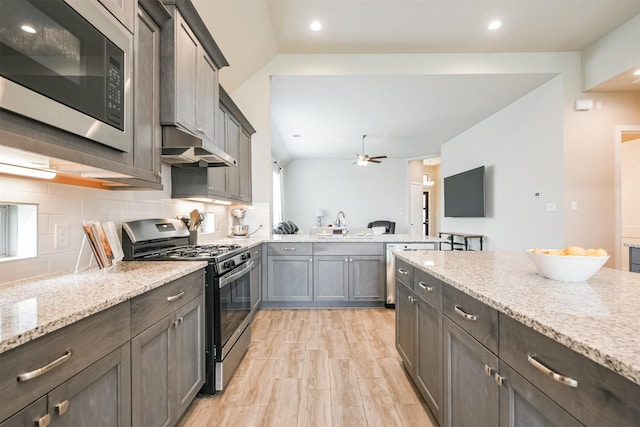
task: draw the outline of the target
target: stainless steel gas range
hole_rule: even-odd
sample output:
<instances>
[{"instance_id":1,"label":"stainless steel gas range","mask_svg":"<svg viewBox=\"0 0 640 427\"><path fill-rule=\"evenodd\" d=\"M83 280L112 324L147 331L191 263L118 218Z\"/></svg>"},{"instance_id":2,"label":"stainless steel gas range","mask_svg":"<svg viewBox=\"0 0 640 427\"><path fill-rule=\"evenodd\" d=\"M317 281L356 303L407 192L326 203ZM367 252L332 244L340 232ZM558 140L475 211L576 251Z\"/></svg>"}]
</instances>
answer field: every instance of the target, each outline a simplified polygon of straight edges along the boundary
<instances>
[{"instance_id":1,"label":"stainless steel gas range","mask_svg":"<svg viewBox=\"0 0 640 427\"><path fill-rule=\"evenodd\" d=\"M182 221L171 219L147 219L123 223L122 228L122 243L125 260L145 261L190 260L208 260L205 285L206 312L206 381L201 393L211 394L223 390L246 352L250 343L250 317L251 307L250 288L250 271L254 262L249 251L237 244L223 245L189 245L189 230Z\"/></svg>"}]
</instances>

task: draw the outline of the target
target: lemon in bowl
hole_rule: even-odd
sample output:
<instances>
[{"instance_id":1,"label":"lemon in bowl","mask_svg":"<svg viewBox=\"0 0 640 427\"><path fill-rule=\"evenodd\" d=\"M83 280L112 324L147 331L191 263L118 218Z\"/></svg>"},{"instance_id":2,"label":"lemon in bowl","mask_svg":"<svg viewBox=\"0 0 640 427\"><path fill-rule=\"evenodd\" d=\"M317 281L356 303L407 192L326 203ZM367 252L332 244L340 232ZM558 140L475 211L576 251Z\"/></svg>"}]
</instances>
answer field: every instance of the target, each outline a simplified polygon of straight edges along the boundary
<instances>
[{"instance_id":1,"label":"lemon in bowl","mask_svg":"<svg viewBox=\"0 0 640 427\"><path fill-rule=\"evenodd\" d=\"M563 249L530 249L526 251L530 259L538 271L540 275L552 280L570 282L585 282L590 278L608 261L609 257L606 250L600 248L596 249L587 249L577 246L569 246Z\"/></svg>"}]
</instances>

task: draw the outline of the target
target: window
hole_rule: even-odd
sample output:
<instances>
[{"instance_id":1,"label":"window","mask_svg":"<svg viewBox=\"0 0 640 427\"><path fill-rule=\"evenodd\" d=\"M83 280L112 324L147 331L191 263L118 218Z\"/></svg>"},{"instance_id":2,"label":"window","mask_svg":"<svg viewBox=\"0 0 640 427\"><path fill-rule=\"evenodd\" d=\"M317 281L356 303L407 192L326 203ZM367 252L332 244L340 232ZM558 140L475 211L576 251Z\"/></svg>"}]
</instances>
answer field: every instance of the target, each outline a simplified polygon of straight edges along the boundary
<instances>
[{"instance_id":1,"label":"window","mask_svg":"<svg viewBox=\"0 0 640 427\"><path fill-rule=\"evenodd\" d=\"M282 186L283 186L282 179L282 168L274 160L273 165L273 198L272 219L274 228L278 224L283 221L283 209Z\"/></svg>"},{"instance_id":2,"label":"window","mask_svg":"<svg viewBox=\"0 0 640 427\"><path fill-rule=\"evenodd\" d=\"M0 261L4 261L21 258L33 257L37 256L38 223L38 212L37 205L4 203L0 201Z\"/></svg>"}]
</instances>

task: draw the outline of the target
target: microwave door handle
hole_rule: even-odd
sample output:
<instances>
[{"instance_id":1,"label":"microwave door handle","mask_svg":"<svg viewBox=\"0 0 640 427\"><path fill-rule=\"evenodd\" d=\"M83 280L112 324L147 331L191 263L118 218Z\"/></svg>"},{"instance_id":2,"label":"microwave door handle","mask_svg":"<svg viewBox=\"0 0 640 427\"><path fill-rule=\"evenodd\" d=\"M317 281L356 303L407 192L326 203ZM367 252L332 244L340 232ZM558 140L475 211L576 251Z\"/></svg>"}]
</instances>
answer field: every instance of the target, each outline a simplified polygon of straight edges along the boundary
<instances>
[{"instance_id":1,"label":"microwave door handle","mask_svg":"<svg viewBox=\"0 0 640 427\"><path fill-rule=\"evenodd\" d=\"M219 281L219 287L221 288L234 281L248 272L252 268L254 264L254 260L250 260L252 261L247 262L244 267L237 271L234 271L231 275L222 276Z\"/></svg>"}]
</instances>

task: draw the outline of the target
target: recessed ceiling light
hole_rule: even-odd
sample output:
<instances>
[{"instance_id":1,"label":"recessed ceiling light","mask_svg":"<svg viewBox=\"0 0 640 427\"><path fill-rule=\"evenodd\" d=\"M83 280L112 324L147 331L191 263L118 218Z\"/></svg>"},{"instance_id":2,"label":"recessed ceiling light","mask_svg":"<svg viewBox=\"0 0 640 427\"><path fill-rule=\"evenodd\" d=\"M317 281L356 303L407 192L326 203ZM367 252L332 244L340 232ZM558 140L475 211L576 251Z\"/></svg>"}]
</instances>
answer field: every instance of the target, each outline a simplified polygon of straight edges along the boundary
<instances>
[{"instance_id":1,"label":"recessed ceiling light","mask_svg":"<svg viewBox=\"0 0 640 427\"><path fill-rule=\"evenodd\" d=\"M299 134L292 134L292 137L295 138L299 138L302 136Z\"/></svg>"},{"instance_id":2,"label":"recessed ceiling light","mask_svg":"<svg viewBox=\"0 0 640 427\"><path fill-rule=\"evenodd\" d=\"M633 73L633 75L640 76L640 69L637 70Z\"/></svg>"},{"instance_id":3,"label":"recessed ceiling light","mask_svg":"<svg viewBox=\"0 0 640 427\"><path fill-rule=\"evenodd\" d=\"M310 29L313 31L319 31L322 29L322 25L319 21L315 20L317 21L313 21L310 25Z\"/></svg>"},{"instance_id":4,"label":"recessed ceiling light","mask_svg":"<svg viewBox=\"0 0 640 427\"><path fill-rule=\"evenodd\" d=\"M25 24L20 27L23 31L31 34L35 34L36 32L36 31L32 26L28 25Z\"/></svg>"},{"instance_id":5,"label":"recessed ceiling light","mask_svg":"<svg viewBox=\"0 0 640 427\"><path fill-rule=\"evenodd\" d=\"M501 27L502 23L502 22L498 20L494 20L488 25L488 29L494 31L492 30L496 30Z\"/></svg>"}]
</instances>

